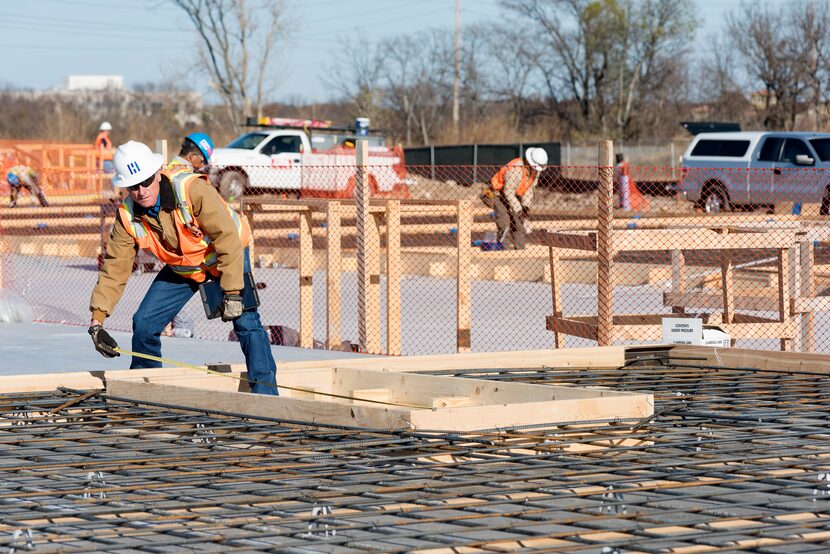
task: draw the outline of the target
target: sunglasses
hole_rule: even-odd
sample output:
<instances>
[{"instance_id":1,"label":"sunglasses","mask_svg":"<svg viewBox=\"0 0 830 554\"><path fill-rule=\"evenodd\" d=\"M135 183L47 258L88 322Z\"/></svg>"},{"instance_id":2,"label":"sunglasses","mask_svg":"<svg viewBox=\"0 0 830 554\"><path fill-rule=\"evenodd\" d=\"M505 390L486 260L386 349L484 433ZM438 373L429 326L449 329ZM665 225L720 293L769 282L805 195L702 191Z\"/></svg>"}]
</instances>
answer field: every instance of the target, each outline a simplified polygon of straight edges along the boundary
<instances>
[{"instance_id":1,"label":"sunglasses","mask_svg":"<svg viewBox=\"0 0 830 554\"><path fill-rule=\"evenodd\" d=\"M128 192L137 192L141 188L146 188L150 186L155 179L156 175L155 172L151 177L135 185L127 187Z\"/></svg>"}]
</instances>

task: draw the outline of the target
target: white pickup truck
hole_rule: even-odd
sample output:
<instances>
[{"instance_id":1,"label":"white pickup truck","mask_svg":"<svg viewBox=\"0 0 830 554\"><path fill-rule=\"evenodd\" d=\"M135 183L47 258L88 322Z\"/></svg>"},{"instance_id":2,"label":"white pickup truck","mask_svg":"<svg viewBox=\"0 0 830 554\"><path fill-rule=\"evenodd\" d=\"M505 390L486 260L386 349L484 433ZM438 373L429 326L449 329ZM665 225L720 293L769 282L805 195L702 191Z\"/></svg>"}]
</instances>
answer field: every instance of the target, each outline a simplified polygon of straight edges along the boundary
<instances>
[{"instance_id":1,"label":"white pickup truck","mask_svg":"<svg viewBox=\"0 0 830 554\"><path fill-rule=\"evenodd\" d=\"M677 188L699 208L706 212L721 212L739 208L750 208L773 205L777 202L821 203L820 213L827 216L830 210L830 133L796 132L725 132L721 133L702 133L695 136L683 156L681 164L681 179Z\"/></svg>"},{"instance_id":2,"label":"white pickup truck","mask_svg":"<svg viewBox=\"0 0 830 554\"><path fill-rule=\"evenodd\" d=\"M372 195L392 194L406 197L406 186L402 184L403 170L402 156L386 146L384 137L379 135L357 136L346 131L331 129L309 130L278 128L266 128L244 134L223 148L216 148L211 156L210 165L211 181L217 186L224 197L231 199L253 191L283 193L293 197L343 198L352 196L355 180L355 139L367 139L369 144L368 171Z\"/></svg>"}]
</instances>

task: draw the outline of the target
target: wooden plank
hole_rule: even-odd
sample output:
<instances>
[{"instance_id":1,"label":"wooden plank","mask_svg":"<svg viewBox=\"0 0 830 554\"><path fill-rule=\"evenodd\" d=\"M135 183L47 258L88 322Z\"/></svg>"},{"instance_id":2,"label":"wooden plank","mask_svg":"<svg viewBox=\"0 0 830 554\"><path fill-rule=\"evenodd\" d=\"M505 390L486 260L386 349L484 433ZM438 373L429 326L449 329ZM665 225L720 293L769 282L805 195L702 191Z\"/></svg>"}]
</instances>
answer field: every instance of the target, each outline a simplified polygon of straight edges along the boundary
<instances>
[{"instance_id":1,"label":"wooden plank","mask_svg":"<svg viewBox=\"0 0 830 554\"><path fill-rule=\"evenodd\" d=\"M636 398L604 398L599 402L593 399L575 399L550 402L529 402L518 404L498 404L490 405L484 410L476 406L449 408L435 411L423 410L414 411L411 415L413 426L418 429L446 429L451 421L452 430L465 431L473 431L485 428L493 429L535 424L540 421L561 423L591 420L604 420L618 418L641 418L648 417L654 413L654 404L653 395L643 394ZM482 427L488 423L490 427ZM486 417L481 416L486 412Z\"/></svg>"},{"instance_id":2,"label":"wooden plank","mask_svg":"<svg viewBox=\"0 0 830 554\"><path fill-rule=\"evenodd\" d=\"M672 355L704 358L706 363L719 366L756 368L761 370L786 372L795 371L820 375L830 375L830 356L822 354L769 351L735 348L715 348L700 346L674 345L671 351Z\"/></svg>"},{"instance_id":3,"label":"wooden plank","mask_svg":"<svg viewBox=\"0 0 830 554\"><path fill-rule=\"evenodd\" d=\"M683 251L679 249L671 250L672 276L671 282L672 290L672 294L679 295L683 295L686 291L686 270L685 255ZM685 313L685 304L666 304L664 295L664 304L672 307L673 313L680 314Z\"/></svg>"},{"instance_id":4,"label":"wooden plank","mask_svg":"<svg viewBox=\"0 0 830 554\"><path fill-rule=\"evenodd\" d=\"M458 211L457 216L456 299L456 352L469 352L471 347L471 261L472 257L471 242L472 212L470 200L460 200L457 207Z\"/></svg>"},{"instance_id":5,"label":"wooden plank","mask_svg":"<svg viewBox=\"0 0 830 554\"><path fill-rule=\"evenodd\" d=\"M549 248L549 260L551 284L552 316L560 318L564 316L563 307L560 258L558 249L554 248ZM560 333L555 329L553 329L554 339L554 348L560 348L564 345L560 338Z\"/></svg>"},{"instance_id":6,"label":"wooden plank","mask_svg":"<svg viewBox=\"0 0 830 554\"><path fill-rule=\"evenodd\" d=\"M371 213L366 230L366 267L368 274L368 280L366 294L366 352L376 354L381 354L381 334L380 293L380 218L382 214Z\"/></svg>"},{"instance_id":7,"label":"wooden plank","mask_svg":"<svg viewBox=\"0 0 830 554\"><path fill-rule=\"evenodd\" d=\"M597 251L597 233L591 232L584 234L577 234L561 232L553 232L546 230L542 230L540 234L541 243L547 246L557 248L564 248L592 252Z\"/></svg>"},{"instance_id":8,"label":"wooden plank","mask_svg":"<svg viewBox=\"0 0 830 554\"><path fill-rule=\"evenodd\" d=\"M328 349L334 349L339 347L341 343L341 238L341 206L339 202L332 202L327 205L326 212L326 223L327 240L326 261L327 297L327 327L326 340Z\"/></svg>"},{"instance_id":9,"label":"wooden plank","mask_svg":"<svg viewBox=\"0 0 830 554\"><path fill-rule=\"evenodd\" d=\"M690 292L682 293L669 292L664 294L663 305L673 307L673 313L684 313L687 308L713 310L723 310L723 294ZM774 311L778 309L778 300L770 296L749 296L739 295L734 297L734 303L735 309L745 310Z\"/></svg>"},{"instance_id":10,"label":"wooden plank","mask_svg":"<svg viewBox=\"0 0 830 554\"><path fill-rule=\"evenodd\" d=\"M611 344L611 334L613 305L612 296L613 256L615 248L613 226L613 143L609 141L600 141L598 149L598 178L599 182L598 197L597 240L598 274L597 308L598 320L596 330L596 339L599 345L603 346Z\"/></svg>"},{"instance_id":11,"label":"wooden plank","mask_svg":"<svg viewBox=\"0 0 830 554\"><path fill-rule=\"evenodd\" d=\"M805 297L792 298L792 312L800 314L803 313L819 312L824 311L830 311L830 296L819 296L821 297L803 298Z\"/></svg>"},{"instance_id":12,"label":"wooden plank","mask_svg":"<svg viewBox=\"0 0 830 554\"><path fill-rule=\"evenodd\" d=\"M637 229L614 232L614 253L640 251L663 251L669 249L693 250L700 249L720 250L727 249L768 248L775 249L791 247L796 242L794 230L771 230L761 233L737 233L719 234L714 230L706 228L692 228L681 231L670 229Z\"/></svg>"},{"instance_id":13,"label":"wooden plank","mask_svg":"<svg viewBox=\"0 0 830 554\"><path fill-rule=\"evenodd\" d=\"M387 355L401 355L401 281L402 271L401 248L401 206L400 201L391 201L387 204L386 221L386 270L387 274L386 287L386 302L387 308L386 331Z\"/></svg>"},{"instance_id":14,"label":"wooden plank","mask_svg":"<svg viewBox=\"0 0 830 554\"><path fill-rule=\"evenodd\" d=\"M313 348L313 288L312 283L314 267L311 235L312 221L309 212L299 213L299 297L300 301L299 320L299 337L300 347L307 348Z\"/></svg>"},{"instance_id":15,"label":"wooden plank","mask_svg":"<svg viewBox=\"0 0 830 554\"><path fill-rule=\"evenodd\" d=\"M318 401L235 392L227 392L184 386L115 379L110 379L107 384L107 394L139 401L156 402L208 410L215 410L245 415L329 424L359 426L382 429L400 429L409 428L410 411L379 404L353 404L346 402Z\"/></svg>"},{"instance_id":16,"label":"wooden plank","mask_svg":"<svg viewBox=\"0 0 830 554\"><path fill-rule=\"evenodd\" d=\"M544 366L549 367L620 367L625 361L625 349L621 346L568 348L554 350L537 350L502 352L480 352L459 354L395 357L381 357L365 356L331 360L287 362L278 362L278 375L295 371L308 371L312 369L337 368L347 367L380 370L392 372L423 372L460 369L531 368ZM233 365L235 370L244 370L244 364Z\"/></svg>"},{"instance_id":17,"label":"wooden plank","mask_svg":"<svg viewBox=\"0 0 830 554\"><path fill-rule=\"evenodd\" d=\"M805 297L814 297L816 293L813 272L815 260L813 240L805 240L800 243L799 250L798 278L799 284L800 296ZM813 312L819 310L811 310L799 313L799 326L800 352L812 352L814 349L814 327L815 315Z\"/></svg>"},{"instance_id":18,"label":"wooden plank","mask_svg":"<svg viewBox=\"0 0 830 554\"><path fill-rule=\"evenodd\" d=\"M578 321L572 317L565 317L547 316L546 321L547 329L558 333L585 338L592 340L597 340L598 333L598 329L597 325L586 322ZM606 340L611 343L610 333Z\"/></svg>"}]
</instances>

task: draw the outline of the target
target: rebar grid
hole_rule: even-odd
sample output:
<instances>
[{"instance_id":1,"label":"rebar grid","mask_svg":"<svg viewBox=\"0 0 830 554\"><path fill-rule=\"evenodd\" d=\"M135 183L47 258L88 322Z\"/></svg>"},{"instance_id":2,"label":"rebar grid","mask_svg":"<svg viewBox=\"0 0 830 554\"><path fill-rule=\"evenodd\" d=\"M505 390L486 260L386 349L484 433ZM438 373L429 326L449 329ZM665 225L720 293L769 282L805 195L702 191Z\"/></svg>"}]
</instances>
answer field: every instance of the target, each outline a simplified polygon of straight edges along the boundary
<instances>
[{"instance_id":1,"label":"rebar grid","mask_svg":"<svg viewBox=\"0 0 830 554\"><path fill-rule=\"evenodd\" d=\"M655 393L656 415L646 420L562 425L551 429L526 428L474 434L389 432L251 418L91 396L62 408L83 395L79 390L0 396L0 549L78 552L93 551L172 552L180 550L314 552L382 551L495 552L528 549L557 552L827 552L830 546L830 380L818 375L701 366L684 360L612 369L566 369L484 370L441 372L461 377L606 387Z\"/></svg>"}]
</instances>

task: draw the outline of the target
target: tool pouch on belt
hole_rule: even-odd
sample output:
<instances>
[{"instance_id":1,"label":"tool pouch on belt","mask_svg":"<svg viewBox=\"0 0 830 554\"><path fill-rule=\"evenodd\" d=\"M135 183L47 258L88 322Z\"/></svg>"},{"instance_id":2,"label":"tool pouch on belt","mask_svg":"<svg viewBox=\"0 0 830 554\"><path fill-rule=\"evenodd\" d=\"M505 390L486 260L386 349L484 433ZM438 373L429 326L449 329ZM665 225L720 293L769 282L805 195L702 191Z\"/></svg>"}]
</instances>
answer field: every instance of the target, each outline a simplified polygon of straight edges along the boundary
<instances>
[{"instance_id":1,"label":"tool pouch on belt","mask_svg":"<svg viewBox=\"0 0 830 554\"><path fill-rule=\"evenodd\" d=\"M222 316L222 305L224 294L221 288L219 280L215 279L209 279L199 284L199 291L206 315L207 319L214 319ZM244 272L244 288L242 293L243 299L243 311L251 311L256 309L260 304L259 298L252 272Z\"/></svg>"}]
</instances>

